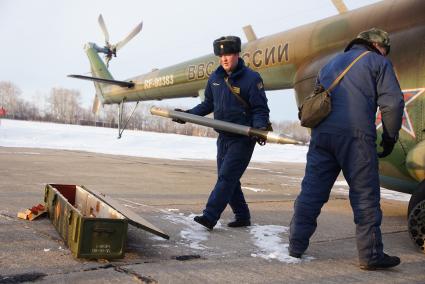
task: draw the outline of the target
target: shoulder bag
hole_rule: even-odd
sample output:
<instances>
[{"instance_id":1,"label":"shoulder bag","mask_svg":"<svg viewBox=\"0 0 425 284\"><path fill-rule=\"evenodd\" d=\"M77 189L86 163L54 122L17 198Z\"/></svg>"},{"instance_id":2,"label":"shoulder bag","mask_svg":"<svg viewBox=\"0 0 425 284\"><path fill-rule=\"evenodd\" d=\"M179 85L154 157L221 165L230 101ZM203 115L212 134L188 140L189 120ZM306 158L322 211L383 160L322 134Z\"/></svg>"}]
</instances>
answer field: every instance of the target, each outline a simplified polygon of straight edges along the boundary
<instances>
[{"instance_id":1,"label":"shoulder bag","mask_svg":"<svg viewBox=\"0 0 425 284\"><path fill-rule=\"evenodd\" d=\"M330 96L331 92L341 80L353 65L370 51L366 51L361 54L336 78L328 89L324 90L323 86L319 85L312 94L305 98L304 101L300 107L298 115L302 126L310 128L316 127L322 120L328 116L331 111L331 100Z\"/></svg>"}]
</instances>

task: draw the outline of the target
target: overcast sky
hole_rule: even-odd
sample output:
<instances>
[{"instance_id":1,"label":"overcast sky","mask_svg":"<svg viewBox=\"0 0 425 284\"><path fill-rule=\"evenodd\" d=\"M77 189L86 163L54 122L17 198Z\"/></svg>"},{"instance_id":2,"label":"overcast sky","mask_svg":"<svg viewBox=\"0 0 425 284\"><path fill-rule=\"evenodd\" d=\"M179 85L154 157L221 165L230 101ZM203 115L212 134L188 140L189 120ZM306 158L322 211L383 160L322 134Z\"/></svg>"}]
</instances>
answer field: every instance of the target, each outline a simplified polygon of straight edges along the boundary
<instances>
[{"instance_id":1,"label":"overcast sky","mask_svg":"<svg viewBox=\"0 0 425 284\"><path fill-rule=\"evenodd\" d=\"M43 101L52 87L61 87L80 90L83 106L90 106L94 96L94 87L90 82L67 78L67 74L89 74L89 63L82 48L85 42L95 42L102 46L104 39L97 22L98 14L102 14L108 28L111 42L115 43L123 38L143 19L144 25L141 33L123 48L110 64L110 70L115 79L122 80L148 72L154 68L161 68L204 55L212 53L212 41L223 35L238 35L246 42L242 29L243 26L251 24L258 38L337 14L331 0L231 0L221 0L207 1L193 0L169 1L161 0L139 1L123 0L119 1L97 0L39 0L35 1L15 0L0 0L0 81L11 81L22 90L24 99L31 101ZM272 120L297 120L297 112L293 90L267 92ZM199 99L178 99L165 102L170 106L176 105L186 107L191 107L198 103ZM353 9L377 2L379 0L344 0L349 9Z\"/></svg>"}]
</instances>

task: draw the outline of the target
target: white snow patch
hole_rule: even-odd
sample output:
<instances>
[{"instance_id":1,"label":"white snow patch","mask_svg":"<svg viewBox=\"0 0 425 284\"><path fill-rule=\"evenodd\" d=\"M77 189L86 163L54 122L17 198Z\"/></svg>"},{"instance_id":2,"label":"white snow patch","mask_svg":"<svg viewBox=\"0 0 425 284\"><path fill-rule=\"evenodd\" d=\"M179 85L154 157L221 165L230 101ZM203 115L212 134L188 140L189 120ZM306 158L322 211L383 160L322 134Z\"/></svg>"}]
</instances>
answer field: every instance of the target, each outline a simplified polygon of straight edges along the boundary
<instances>
[{"instance_id":1,"label":"white snow patch","mask_svg":"<svg viewBox=\"0 0 425 284\"><path fill-rule=\"evenodd\" d=\"M265 171L269 171L269 169L254 167L247 167L248 170L254 170Z\"/></svg>"},{"instance_id":2,"label":"white snow patch","mask_svg":"<svg viewBox=\"0 0 425 284\"><path fill-rule=\"evenodd\" d=\"M347 184L346 180L337 180L334 184L334 186L347 186L348 188L348 182Z\"/></svg>"},{"instance_id":3,"label":"white snow patch","mask_svg":"<svg viewBox=\"0 0 425 284\"><path fill-rule=\"evenodd\" d=\"M122 198L119 198L119 200L129 203L142 207L147 207L157 209L154 207L149 205L143 204L136 202L126 199ZM135 206L134 208L136 208Z\"/></svg>"},{"instance_id":4,"label":"white snow patch","mask_svg":"<svg viewBox=\"0 0 425 284\"><path fill-rule=\"evenodd\" d=\"M161 244L157 244L155 245L151 245L154 247L158 247L169 248L170 246L171 245Z\"/></svg>"},{"instance_id":5,"label":"white snow patch","mask_svg":"<svg viewBox=\"0 0 425 284\"><path fill-rule=\"evenodd\" d=\"M184 225L185 228L180 231L180 236L183 240L182 244L183 244L193 249L199 250L203 250L209 248L201 243L208 240L210 233L207 229L194 221L193 218L197 215L191 214L185 217L184 213L175 214L171 212L164 210L160 210L164 213L167 213L162 217L174 224L179 224ZM217 222L215 229L221 229L222 227L221 223Z\"/></svg>"},{"instance_id":6,"label":"white snow patch","mask_svg":"<svg viewBox=\"0 0 425 284\"><path fill-rule=\"evenodd\" d=\"M17 155L40 155L40 153L36 152L10 152L10 154Z\"/></svg>"},{"instance_id":7,"label":"white snow patch","mask_svg":"<svg viewBox=\"0 0 425 284\"><path fill-rule=\"evenodd\" d=\"M137 207L127 204L123 204L123 206L128 207L133 209L137 209Z\"/></svg>"},{"instance_id":8,"label":"white snow patch","mask_svg":"<svg viewBox=\"0 0 425 284\"><path fill-rule=\"evenodd\" d=\"M302 178L298 177L291 176L285 175L281 175L280 177L288 179L288 181L292 182L296 181L297 182L301 182L302 180Z\"/></svg>"},{"instance_id":9,"label":"white snow patch","mask_svg":"<svg viewBox=\"0 0 425 284\"><path fill-rule=\"evenodd\" d=\"M184 241L179 243L187 246L193 249L202 250L209 248L200 242L207 241L209 236L209 232L202 226L196 223L193 219L196 214L191 214L187 216L178 209L171 208L167 209L158 209L152 206L136 202L122 198L118 198L122 201L136 205L144 207L148 207L166 214L162 216L162 218L169 221L174 224L180 224L186 227L180 232L180 236ZM152 240L160 241L164 241L164 239L157 236L151 236ZM217 222L215 229L219 229L223 227L220 222ZM124 204L124 206L135 208L137 208L127 204ZM155 246L169 247L169 246L160 244Z\"/></svg>"},{"instance_id":10,"label":"white snow patch","mask_svg":"<svg viewBox=\"0 0 425 284\"><path fill-rule=\"evenodd\" d=\"M269 192L270 190L258 188L248 187L242 187L242 189L246 189L254 192Z\"/></svg>"},{"instance_id":11,"label":"white snow patch","mask_svg":"<svg viewBox=\"0 0 425 284\"><path fill-rule=\"evenodd\" d=\"M45 247L44 252L48 252L52 249L49 248L46 248Z\"/></svg>"},{"instance_id":12,"label":"white snow patch","mask_svg":"<svg viewBox=\"0 0 425 284\"><path fill-rule=\"evenodd\" d=\"M398 192L386 189L381 187L381 198L391 200L401 201L405 202L409 202L411 195L406 193ZM348 188L335 188L335 192L340 193L347 195L349 194L349 192ZM339 180L341 181L336 181L334 185L339 186L343 186L348 187L348 184L346 180Z\"/></svg>"},{"instance_id":13,"label":"white snow patch","mask_svg":"<svg viewBox=\"0 0 425 284\"><path fill-rule=\"evenodd\" d=\"M155 236L151 236L150 239L158 241L163 241L165 240L161 237L154 235Z\"/></svg>"},{"instance_id":14,"label":"white snow patch","mask_svg":"<svg viewBox=\"0 0 425 284\"><path fill-rule=\"evenodd\" d=\"M8 211L6 210L0 210L0 218L4 218L8 220L14 220L14 218L10 217Z\"/></svg>"},{"instance_id":15,"label":"white snow patch","mask_svg":"<svg viewBox=\"0 0 425 284\"><path fill-rule=\"evenodd\" d=\"M255 245L261 250L255 253L251 254L252 257L261 257L267 260L275 259L282 262L289 263L299 263L303 260L309 260L313 258L309 257L304 257L300 259L289 256L288 248L289 244L283 243L281 237L278 235L288 232L288 227L275 225L265 225L261 226L256 224L250 228L250 232Z\"/></svg>"},{"instance_id":16,"label":"white snow patch","mask_svg":"<svg viewBox=\"0 0 425 284\"><path fill-rule=\"evenodd\" d=\"M280 171L276 171L269 169L254 167L247 167L248 170L255 170L262 171L266 171L270 173L277 174L282 174L284 173Z\"/></svg>"},{"instance_id":17,"label":"white snow patch","mask_svg":"<svg viewBox=\"0 0 425 284\"><path fill-rule=\"evenodd\" d=\"M126 130L121 139L117 139L117 130L109 128L49 123L43 122L22 121L3 119L0 128L0 146L7 147L15 147L38 148L73 150L119 155L171 159L177 160L182 159L197 160L201 159L216 160L216 139L212 138L198 137L140 131ZM268 144L264 147L257 147L253 155L252 162L294 162L305 163L308 148L304 146L288 145ZM176 152L176 145L180 148Z\"/></svg>"},{"instance_id":18,"label":"white snow patch","mask_svg":"<svg viewBox=\"0 0 425 284\"><path fill-rule=\"evenodd\" d=\"M411 195L405 193L393 191L387 189L381 188L381 198L400 201L409 202Z\"/></svg>"}]
</instances>

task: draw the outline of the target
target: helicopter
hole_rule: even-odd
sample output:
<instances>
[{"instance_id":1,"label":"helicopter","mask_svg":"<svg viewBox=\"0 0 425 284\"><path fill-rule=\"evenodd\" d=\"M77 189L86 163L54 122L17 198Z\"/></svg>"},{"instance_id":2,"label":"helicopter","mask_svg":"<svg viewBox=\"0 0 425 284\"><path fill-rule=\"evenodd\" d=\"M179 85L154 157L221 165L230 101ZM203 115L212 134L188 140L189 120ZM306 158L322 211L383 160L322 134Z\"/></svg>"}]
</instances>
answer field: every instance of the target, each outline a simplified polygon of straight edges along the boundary
<instances>
[{"instance_id":1,"label":"helicopter","mask_svg":"<svg viewBox=\"0 0 425 284\"><path fill-rule=\"evenodd\" d=\"M266 90L294 89L298 108L312 91L318 71L334 56L343 51L347 44L360 32L375 27L386 31L390 34L392 51L390 56L404 94L405 104L402 128L399 134L399 139L391 155L380 160L379 167L381 186L396 191L412 194L408 207L408 229L411 239L420 250L425 251L425 83L425 18L422 13L425 9L425 1L415 0L386 0L354 10L348 10L342 1L333 0L340 14L288 30L258 38L250 25L243 28L247 41L243 44L240 55L248 67L260 73ZM109 44L109 35L103 18L100 14L98 21L105 37L105 46L101 47L91 42L87 43L84 48L90 62L92 76L68 75L71 77L93 81L96 92L93 108L94 113L98 110L101 104L118 104L119 125L118 130L120 137L128 121L123 126L123 107L124 103L187 97L203 97L207 79L219 65L218 58L212 54L206 55L124 80L115 80L108 69L109 62L125 44L129 42L142 28L142 23L136 26L125 39L115 44ZM382 127L379 111L376 118L378 138L376 144L380 144ZM101 53L105 54L105 61L100 58Z\"/></svg>"}]
</instances>

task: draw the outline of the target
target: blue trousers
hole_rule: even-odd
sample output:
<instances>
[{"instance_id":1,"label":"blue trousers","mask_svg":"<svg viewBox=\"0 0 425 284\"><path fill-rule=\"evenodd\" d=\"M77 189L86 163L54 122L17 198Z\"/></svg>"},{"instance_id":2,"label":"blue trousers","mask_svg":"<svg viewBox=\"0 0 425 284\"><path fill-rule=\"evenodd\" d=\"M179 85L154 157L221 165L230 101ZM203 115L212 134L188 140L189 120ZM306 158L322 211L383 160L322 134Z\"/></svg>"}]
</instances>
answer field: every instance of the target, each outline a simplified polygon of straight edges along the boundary
<instances>
[{"instance_id":1,"label":"blue trousers","mask_svg":"<svg viewBox=\"0 0 425 284\"><path fill-rule=\"evenodd\" d=\"M304 253L309 244L309 240L316 228L317 224L316 220L324 204L328 201L331 189L341 170L349 186L349 197L354 216L354 222L356 226L356 238L360 264L367 264L383 257L383 246L380 228L382 217L380 206L380 193L378 163L375 141L372 137L365 136L353 137L333 134L313 132L312 138L307 156L307 163L301 191L294 204L294 213L290 227L290 241L289 250L298 253Z\"/></svg>"},{"instance_id":2,"label":"blue trousers","mask_svg":"<svg viewBox=\"0 0 425 284\"><path fill-rule=\"evenodd\" d=\"M238 136L227 136L221 133L217 140L217 160L218 178L214 188L211 193L205 208L203 214L209 221L215 224L219 219L228 203L231 207L237 220L250 220L250 214L249 209L244 197L241 187L240 179L245 171L249 163L256 143L250 137Z\"/></svg>"}]
</instances>

